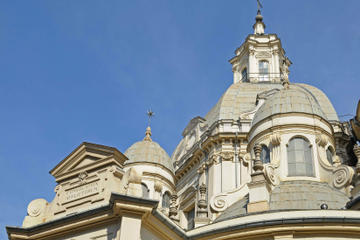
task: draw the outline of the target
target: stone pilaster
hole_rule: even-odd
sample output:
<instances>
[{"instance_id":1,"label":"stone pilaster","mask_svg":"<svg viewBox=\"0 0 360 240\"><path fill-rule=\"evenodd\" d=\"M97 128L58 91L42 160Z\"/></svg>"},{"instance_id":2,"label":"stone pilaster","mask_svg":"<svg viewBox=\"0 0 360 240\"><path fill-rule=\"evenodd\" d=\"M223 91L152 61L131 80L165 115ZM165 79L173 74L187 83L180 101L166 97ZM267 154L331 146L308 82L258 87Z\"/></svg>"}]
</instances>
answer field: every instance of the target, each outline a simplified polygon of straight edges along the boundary
<instances>
[{"instance_id":1,"label":"stone pilaster","mask_svg":"<svg viewBox=\"0 0 360 240\"><path fill-rule=\"evenodd\" d=\"M140 239L141 225L141 215L134 215L136 214L130 215L131 214L122 216L121 220L120 237L119 239L121 240L136 239Z\"/></svg>"}]
</instances>

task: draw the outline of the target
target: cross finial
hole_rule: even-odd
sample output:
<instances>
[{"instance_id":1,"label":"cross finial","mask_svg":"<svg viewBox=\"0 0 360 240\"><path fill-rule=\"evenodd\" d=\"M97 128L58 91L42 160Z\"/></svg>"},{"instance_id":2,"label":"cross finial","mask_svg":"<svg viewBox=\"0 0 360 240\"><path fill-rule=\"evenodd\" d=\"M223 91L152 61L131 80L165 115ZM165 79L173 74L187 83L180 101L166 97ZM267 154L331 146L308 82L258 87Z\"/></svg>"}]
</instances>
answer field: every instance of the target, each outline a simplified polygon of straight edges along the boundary
<instances>
[{"instance_id":1,"label":"cross finial","mask_svg":"<svg viewBox=\"0 0 360 240\"><path fill-rule=\"evenodd\" d=\"M265 27L266 27L264 23L263 22L263 15L262 17L260 9L263 8L262 3L261 5L260 0L257 0L257 5L258 9L257 14L255 18L256 21L254 25L253 26L254 30L254 34L261 35L265 34L264 33Z\"/></svg>"},{"instance_id":2,"label":"cross finial","mask_svg":"<svg viewBox=\"0 0 360 240\"><path fill-rule=\"evenodd\" d=\"M147 111L148 119L148 126L152 125L151 124L151 118L155 115L153 111L152 112L151 108Z\"/></svg>"},{"instance_id":3,"label":"cross finial","mask_svg":"<svg viewBox=\"0 0 360 240\"><path fill-rule=\"evenodd\" d=\"M262 3L261 5L260 0L257 0L258 13L259 13L261 8L263 8Z\"/></svg>"}]
</instances>

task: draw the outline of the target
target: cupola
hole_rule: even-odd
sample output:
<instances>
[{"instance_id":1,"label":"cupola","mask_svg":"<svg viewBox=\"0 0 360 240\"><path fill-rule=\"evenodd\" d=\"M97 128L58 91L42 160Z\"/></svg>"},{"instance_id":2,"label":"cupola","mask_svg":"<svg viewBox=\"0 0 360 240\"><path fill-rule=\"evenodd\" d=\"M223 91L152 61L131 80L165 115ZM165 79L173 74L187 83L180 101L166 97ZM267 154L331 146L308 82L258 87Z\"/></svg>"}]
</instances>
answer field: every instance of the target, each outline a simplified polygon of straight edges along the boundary
<instances>
[{"instance_id":1,"label":"cupola","mask_svg":"<svg viewBox=\"0 0 360 240\"><path fill-rule=\"evenodd\" d=\"M288 73L288 69L292 63L286 56L280 40L276 34L265 34L265 23L263 22L263 18L259 7L255 20L255 24L253 25L254 33L249 35L241 46L235 50L235 55L237 55L228 61L232 64L232 70L234 74L234 83L243 82L260 83L264 82L271 83L280 83L283 78L287 78Z\"/></svg>"},{"instance_id":2,"label":"cupola","mask_svg":"<svg viewBox=\"0 0 360 240\"><path fill-rule=\"evenodd\" d=\"M157 200L161 202L158 207L160 208L164 208L164 211L168 211L170 197L175 190L174 169L169 156L161 146L151 138L152 134L150 126L146 128L145 136L142 140L135 143L126 150L125 155L129 158L125 163L125 171L131 168L133 169L141 175L141 179L142 197Z\"/></svg>"}]
</instances>

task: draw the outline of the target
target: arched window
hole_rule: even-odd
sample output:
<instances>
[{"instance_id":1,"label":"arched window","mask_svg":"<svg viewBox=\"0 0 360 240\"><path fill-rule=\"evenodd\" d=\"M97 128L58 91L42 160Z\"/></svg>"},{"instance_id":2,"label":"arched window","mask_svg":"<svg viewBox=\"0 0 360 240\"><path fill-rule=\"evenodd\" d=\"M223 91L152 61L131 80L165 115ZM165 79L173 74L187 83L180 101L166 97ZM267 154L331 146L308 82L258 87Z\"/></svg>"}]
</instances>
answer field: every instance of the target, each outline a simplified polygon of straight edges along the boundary
<instances>
[{"instance_id":1,"label":"arched window","mask_svg":"<svg viewBox=\"0 0 360 240\"><path fill-rule=\"evenodd\" d=\"M264 60L263 60L259 62L259 81L269 81L269 62Z\"/></svg>"},{"instance_id":2,"label":"arched window","mask_svg":"<svg viewBox=\"0 0 360 240\"><path fill-rule=\"evenodd\" d=\"M243 82L247 82L248 81L247 74L247 68L245 67L242 71L241 73L242 77L241 81Z\"/></svg>"},{"instance_id":3,"label":"arched window","mask_svg":"<svg viewBox=\"0 0 360 240\"><path fill-rule=\"evenodd\" d=\"M142 197L145 198L149 198L149 190L147 186L143 183L141 183L142 191Z\"/></svg>"},{"instance_id":4,"label":"arched window","mask_svg":"<svg viewBox=\"0 0 360 240\"><path fill-rule=\"evenodd\" d=\"M270 151L268 147L264 145L262 145L262 149L260 157L263 164L268 163L270 163Z\"/></svg>"},{"instance_id":5,"label":"arched window","mask_svg":"<svg viewBox=\"0 0 360 240\"><path fill-rule=\"evenodd\" d=\"M162 208L169 208L170 206L170 194L169 192L165 192L162 197Z\"/></svg>"},{"instance_id":6,"label":"arched window","mask_svg":"<svg viewBox=\"0 0 360 240\"><path fill-rule=\"evenodd\" d=\"M333 157L334 153L333 149L329 146L326 151L326 154L328 162L332 165L333 163Z\"/></svg>"},{"instance_id":7,"label":"arched window","mask_svg":"<svg viewBox=\"0 0 360 240\"><path fill-rule=\"evenodd\" d=\"M299 137L298 137L291 139L288 145L287 153L288 161L288 176L308 176L313 177L314 175L313 160L312 153L312 149L310 143L304 139Z\"/></svg>"}]
</instances>

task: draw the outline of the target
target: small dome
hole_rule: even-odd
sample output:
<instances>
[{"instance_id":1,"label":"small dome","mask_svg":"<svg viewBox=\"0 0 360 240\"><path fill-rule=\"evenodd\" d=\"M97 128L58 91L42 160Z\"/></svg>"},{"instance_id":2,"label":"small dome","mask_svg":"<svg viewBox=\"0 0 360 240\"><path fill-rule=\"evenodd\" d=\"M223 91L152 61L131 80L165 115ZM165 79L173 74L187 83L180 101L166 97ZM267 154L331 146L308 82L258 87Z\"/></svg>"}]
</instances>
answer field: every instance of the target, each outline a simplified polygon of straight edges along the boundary
<instances>
[{"instance_id":1,"label":"small dome","mask_svg":"<svg viewBox=\"0 0 360 240\"><path fill-rule=\"evenodd\" d=\"M145 138L141 141L135 143L126 150L124 154L130 159L125 162L125 165L133 163L149 163L158 164L166 168L172 172L174 171L171 162L169 155L166 152L158 143L152 141L151 136L151 130L149 126L146 130L146 134Z\"/></svg>"},{"instance_id":2,"label":"small dome","mask_svg":"<svg viewBox=\"0 0 360 240\"><path fill-rule=\"evenodd\" d=\"M304 113L311 114L319 116L324 119L327 119L319 104L313 95L307 91L300 88L295 85L290 85L290 89L283 89L269 97L265 102L258 110L255 115L253 121L253 126L257 123L266 118L276 114L289 113Z\"/></svg>"}]
</instances>

